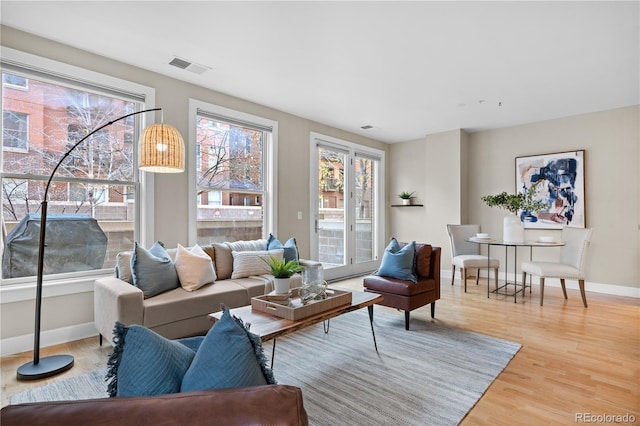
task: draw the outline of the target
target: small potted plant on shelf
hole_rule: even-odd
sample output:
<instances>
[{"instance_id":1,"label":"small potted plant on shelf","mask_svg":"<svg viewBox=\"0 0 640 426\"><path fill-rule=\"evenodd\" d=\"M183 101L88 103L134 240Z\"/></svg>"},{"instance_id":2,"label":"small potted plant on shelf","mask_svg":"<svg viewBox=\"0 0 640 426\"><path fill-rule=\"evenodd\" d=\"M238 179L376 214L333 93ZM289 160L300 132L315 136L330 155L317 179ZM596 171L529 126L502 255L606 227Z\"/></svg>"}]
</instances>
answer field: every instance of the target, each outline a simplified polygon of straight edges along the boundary
<instances>
[{"instance_id":1,"label":"small potted plant on shelf","mask_svg":"<svg viewBox=\"0 0 640 426\"><path fill-rule=\"evenodd\" d=\"M271 274L274 276L275 292L278 294L285 294L289 292L290 288L290 278L296 273L304 271L305 267L300 264L298 260L291 260L287 261L284 259L280 259L272 255L267 258L261 257L262 260L269 266Z\"/></svg>"},{"instance_id":2,"label":"small potted plant on shelf","mask_svg":"<svg viewBox=\"0 0 640 426\"><path fill-rule=\"evenodd\" d=\"M399 194L398 193L398 197L402 199L402 204L405 205L409 205L411 204L414 192L410 192L404 191Z\"/></svg>"},{"instance_id":3,"label":"small potted plant on shelf","mask_svg":"<svg viewBox=\"0 0 640 426\"><path fill-rule=\"evenodd\" d=\"M505 192L495 195L488 195L481 198L489 207L496 207L504 209L512 213L504 218L503 240L509 242L524 242L524 228L520 219L517 214L521 209L525 213L534 212L538 212L546 207L546 203L537 198L537 182L528 188L524 193L512 194Z\"/></svg>"}]
</instances>

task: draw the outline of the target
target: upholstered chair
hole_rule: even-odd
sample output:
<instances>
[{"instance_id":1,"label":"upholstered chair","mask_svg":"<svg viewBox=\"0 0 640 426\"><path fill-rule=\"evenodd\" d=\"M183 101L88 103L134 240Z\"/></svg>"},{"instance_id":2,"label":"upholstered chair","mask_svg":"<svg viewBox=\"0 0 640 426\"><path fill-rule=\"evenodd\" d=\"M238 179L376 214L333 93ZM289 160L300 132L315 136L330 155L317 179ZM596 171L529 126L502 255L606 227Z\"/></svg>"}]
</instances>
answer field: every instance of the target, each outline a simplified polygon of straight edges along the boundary
<instances>
[{"instance_id":1,"label":"upholstered chair","mask_svg":"<svg viewBox=\"0 0 640 426\"><path fill-rule=\"evenodd\" d=\"M447 228L450 239L451 254L452 262L452 277L451 284L454 285L456 267L460 268L461 280L464 284L464 291L467 292L467 278L469 270L476 270L476 285L478 284L479 278L479 269L485 269L494 271L494 277L496 288L498 283L499 260L493 258L489 259L484 255L480 255L480 244L467 241L468 239L476 236L480 231L480 225L476 224L460 225L447 224Z\"/></svg>"},{"instance_id":2,"label":"upholstered chair","mask_svg":"<svg viewBox=\"0 0 640 426\"><path fill-rule=\"evenodd\" d=\"M588 307L585 294L584 277L585 259L590 242L592 230L588 228L575 228L565 227L562 231L562 241L566 244L560 248L559 262L540 261L536 262L525 262L521 264L522 276L522 282L525 282L527 274L539 276L540 280L540 305L543 305L544 290L545 278L559 278L565 299L567 299L567 294L565 284L565 279L573 279L578 281L584 307Z\"/></svg>"}]
</instances>

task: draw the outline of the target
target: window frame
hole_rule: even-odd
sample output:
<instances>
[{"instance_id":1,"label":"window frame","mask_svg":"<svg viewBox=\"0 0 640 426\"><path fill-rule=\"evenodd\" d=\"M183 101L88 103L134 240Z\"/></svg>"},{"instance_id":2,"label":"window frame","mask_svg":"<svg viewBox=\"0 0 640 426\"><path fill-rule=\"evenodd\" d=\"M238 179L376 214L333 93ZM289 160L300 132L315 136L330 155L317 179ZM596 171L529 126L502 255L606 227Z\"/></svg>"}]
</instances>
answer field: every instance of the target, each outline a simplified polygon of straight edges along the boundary
<instances>
[{"instance_id":1,"label":"window frame","mask_svg":"<svg viewBox=\"0 0 640 426\"><path fill-rule=\"evenodd\" d=\"M266 238L270 232L277 235L277 225L275 219L277 215L277 188L276 184L277 168L278 126L277 121L195 99L189 98L189 148L188 152L190 164L196 160L197 130L197 122L198 110L206 111L213 114L231 118L243 122L252 123L271 128L271 143L263 148L263 163L265 167L263 171L263 181L264 189L262 238ZM188 231L188 240L190 245L195 245L197 241L197 218L198 200L196 184L196 167L188 167L189 176Z\"/></svg>"},{"instance_id":2,"label":"window frame","mask_svg":"<svg viewBox=\"0 0 640 426\"><path fill-rule=\"evenodd\" d=\"M6 72L57 84L62 80L77 82L77 88L82 88L83 84L103 89L105 93L116 91L120 93L129 93L144 98L140 109L150 109L155 107L155 89L150 87L108 75L6 47L0 45L0 72ZM146 247L154 240L154 178L152 173L144 173L138 170L137 176L139 189L136 193L136 201L134 227L134 238ZM98 276L112 275L113 271L109 269L46 275L42 278L45 286L49 284L58 288L57 294L68 294L80 291L92 291L93 281ZM29 300L33 298L32 289L36 282L36 276L13 278L0 278L0 289L19 286L19 291L1 303L20 300ZM145 126L155 122L155 114L139 114L140 133ZM1 236L0 247L4 247L4 235ZM137 155L137 147L134 147L134 155ZM136 171L138 164L134 164Z\"/></svg>"}]
</instances>

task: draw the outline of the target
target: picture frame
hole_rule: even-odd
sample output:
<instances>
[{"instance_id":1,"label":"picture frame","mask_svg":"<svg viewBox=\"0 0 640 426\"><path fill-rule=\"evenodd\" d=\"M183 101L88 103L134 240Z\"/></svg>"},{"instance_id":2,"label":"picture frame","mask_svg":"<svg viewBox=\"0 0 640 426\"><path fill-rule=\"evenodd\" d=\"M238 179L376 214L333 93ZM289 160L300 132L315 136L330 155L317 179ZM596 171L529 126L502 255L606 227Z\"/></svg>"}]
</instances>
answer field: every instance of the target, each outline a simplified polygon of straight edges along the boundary
<instances>
[{"instance_id":1,"label":"picture frame","mask_svg":"<svg viewBox=\"0 0 640 426\"><path fill-rule=\"evenodd\" d=\"M526 193L532 185L535 185L535 199L545 202L546 208L537 212L520 211L519 215L525 228L532 229L561 229L565 226L579 228L586 228L585 175L585 150L572 151L517 157L515 159L515 171L516 193Z\"/></svg>"}]
</instances>

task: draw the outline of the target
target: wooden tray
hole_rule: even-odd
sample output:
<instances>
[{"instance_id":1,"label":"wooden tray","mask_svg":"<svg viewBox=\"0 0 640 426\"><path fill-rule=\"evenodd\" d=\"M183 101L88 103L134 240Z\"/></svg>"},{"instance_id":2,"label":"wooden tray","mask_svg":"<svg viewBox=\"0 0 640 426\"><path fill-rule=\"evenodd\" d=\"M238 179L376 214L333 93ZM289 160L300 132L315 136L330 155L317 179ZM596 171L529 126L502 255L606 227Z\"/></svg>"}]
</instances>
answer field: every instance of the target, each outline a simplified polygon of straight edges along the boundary
<instances>
[{"instance_id":1,"label":"wooden tray","mask_svg":"<svg viewBox=\"0 0 640 426\"><path fill-rule=\"evenodd\" d=\"M258 296L251 299L252 310L259 311L290 320L295 321L327 311L344 305L351 304L352 300L352 293L348 291L329 289L334 294L329 294L326 299L318 300L314 300L303 306L299 297L292 297L290 300L290 306L283 305L279 303L272 302L265 300L267 296Z\"/></svg>"}]
</instances>

